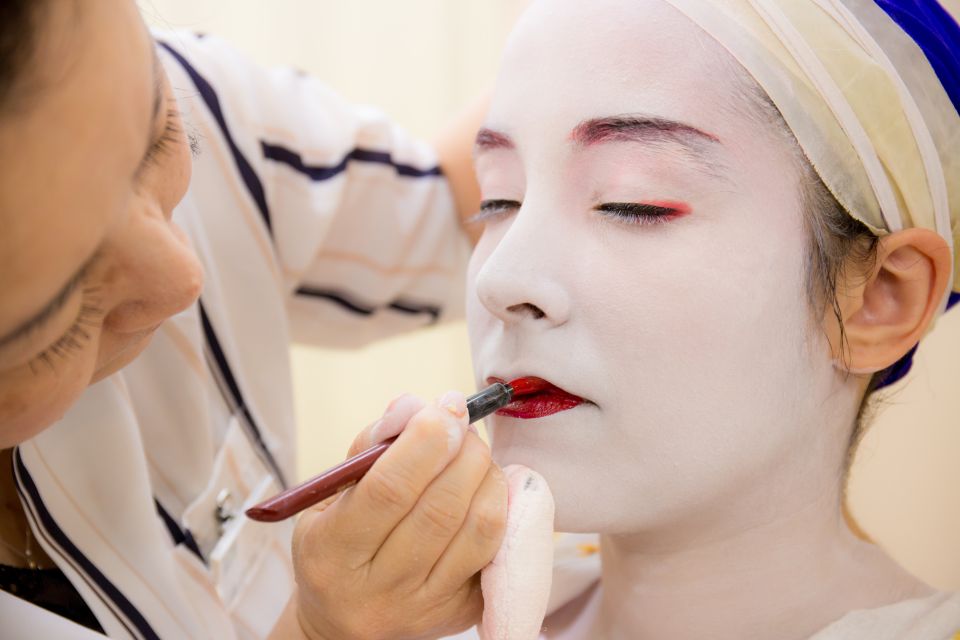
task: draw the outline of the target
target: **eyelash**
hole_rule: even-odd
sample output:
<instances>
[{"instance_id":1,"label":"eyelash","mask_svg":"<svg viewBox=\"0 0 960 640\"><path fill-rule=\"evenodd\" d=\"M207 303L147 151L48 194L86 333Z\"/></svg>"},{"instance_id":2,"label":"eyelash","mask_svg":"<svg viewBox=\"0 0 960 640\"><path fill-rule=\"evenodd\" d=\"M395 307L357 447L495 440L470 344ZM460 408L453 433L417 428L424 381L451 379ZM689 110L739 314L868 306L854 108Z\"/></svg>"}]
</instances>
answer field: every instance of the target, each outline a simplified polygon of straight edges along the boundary
<instances>
[{"instance_id":1,"label":"eyelash","mask_svg":"<svg viewBox=\"0 0 960 640\"><path fill-rule=\"evenodd\" d=\"M644 225L661 224L689 212L684 209L640 203L605 203L595 207L594 210L607 216L627 224ZM482 201L479 213L469 219L468 223L484 222L519 209L522 204L518 201L498 199Z\"/></svg>"},{"instance_id":2,"label":"eyelash","mask_svg":"<svg viewBox=\"0 0 960 640\"><path fill-rule=\"evenodd\" d=\"M159 157L170 149L179 142L182 131L175 121L178 112L174 109L168 109L163 132L153 143L148 150L141 165L141 170L156 163Z\"/></svg>"},{"instance_id":3,"label":"eyelash","mask_svg":"<svg viewBox=\"0 0 960 640\"><path fill-rule=\"evenodd\" d=\"M481 202L480 209L477 214L468 219L467 224L485 222L492 219L520 208L521 203L517 201L497 199L485 200Z\"/></svg>"},{"instance_id":4,"label":"eyelash","mask_svg":"<svg viewBox=\"0 0 960 640\"><path fill-rule=\"evenodd\" d=\"M688 211L676 208L644 203L606 203L596 206L594 210L628 224L637 225L652 225L665 223L676 217L688 213Z\"/></svg>"},{"instance_id":5,"label":"eyelash","mask_svg":"<svg viewBox=\"0 0 960 640\"><path fill-rule=\"evenodd\" d=\"M98 291L96 287L84 288L82 294L83 298L78 316L72 325L59 338L31 360L29 365L34 374L38 373L37 368L41 363L45 364L49 369L54 370L54 358L65 360L71 353L80 351L91 337L87 329L98 326L101 317L103 313L93 295Z\"/></svg>"}]
</instances>

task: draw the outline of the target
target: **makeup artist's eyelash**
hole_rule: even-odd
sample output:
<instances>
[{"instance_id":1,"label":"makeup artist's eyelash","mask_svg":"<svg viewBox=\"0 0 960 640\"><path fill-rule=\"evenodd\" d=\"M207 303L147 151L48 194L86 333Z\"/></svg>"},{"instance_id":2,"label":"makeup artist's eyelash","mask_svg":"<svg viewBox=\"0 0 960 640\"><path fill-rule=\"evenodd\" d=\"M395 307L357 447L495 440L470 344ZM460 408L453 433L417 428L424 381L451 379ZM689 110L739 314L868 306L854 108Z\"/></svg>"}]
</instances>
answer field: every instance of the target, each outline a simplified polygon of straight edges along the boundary
<instances>
[{"instance_id":1,"label":"makeup artist's eyelash","mask_svg":"<svg viewBox=\"0 0 960 640\"><path fill-rule=\"evenodd\" d=\"M29 365L34 374L38 374L38 368L42 363L52 370L56 360L63 360L74 352L80 351L91 338L89 330L97 327L103 314L95 296L98 287L84 288L82 292L83 298L80 310L73 324L54 342L47 347L30 361Z\"/></svg>"},{"instance_id":2,"label":"makeup artist's eyelash","mask_svg":"<svg viewBox=\"0 0 960 640\"><path fill-rule=\"evenodd\" d=\"M479 212L469 218L466 223L470 224L484 222L494 219L502 215L513 212L520 208L521 203L513 200L500 199L482 200Z\"/></svg>"},{"instance_id":3,"label":"makeup artist's eyelash","mask_svg":"<svg viewBox=\"0 0 960 640\"><path fill-rule=\"evenodd\" d=\"M175 147L179 143L184 131L177 123L178 109L172 107L167 110L163 132L151 145L143 159L140 169L141 172L146 168L156 163L161 156ZM186 136L193 158L199 156L201 150L199 136L194 131L187 131ZM170 100L175 103L175 99Z\"/></svg>"},{"instance_id":4,"label":"makeup artist's eyelash","mask_svg":"<svg viewBox=\"0 0 960 640\"><path fill-rule=\"evenodd\" d=\"M642 203L605 203L595 207L594 210L608 216L628 224L645 225L662 224L679 215L687 213L678 209Z\"/></svg>"},{"instance_id":5,"label":"makeup artist's eyelash","mask_svg":"<svg viewBox=\"0 0 960 640\"><path fill-rule=\"evenodd\" d=\"M178 112L174 109L168 109L163 132L151 145L143 159L141 168L144 168L156 162L158 158L179 142L182 131L176 123L176 116Z\"/></svg>"}]
</instances>

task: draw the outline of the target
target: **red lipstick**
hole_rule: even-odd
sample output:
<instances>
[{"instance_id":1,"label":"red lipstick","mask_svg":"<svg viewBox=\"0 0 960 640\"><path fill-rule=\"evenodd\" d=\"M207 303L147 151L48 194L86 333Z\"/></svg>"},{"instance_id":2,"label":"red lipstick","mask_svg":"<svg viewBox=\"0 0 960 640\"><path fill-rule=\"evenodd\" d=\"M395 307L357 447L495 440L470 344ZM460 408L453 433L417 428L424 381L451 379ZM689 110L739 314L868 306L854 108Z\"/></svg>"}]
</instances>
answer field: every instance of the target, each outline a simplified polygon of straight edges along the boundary
<instances>
[{"instance_id":1,"label":"red lipstick","mask_svg":"<svg viewBox=\"0 0 960 640\"><path fill-rule=\"evenodd\" d=\"M515 390L513 399L508 405L497 411L497 415L522 419L532 419L544 417L574 408L584 403L584 399L569 393L547 381L540 378L528 377L520 379L524 382L522 390L517 388L517 380L511 383ZM490 381L500 381L491 377Z\"/></svg>"}]
</instances>

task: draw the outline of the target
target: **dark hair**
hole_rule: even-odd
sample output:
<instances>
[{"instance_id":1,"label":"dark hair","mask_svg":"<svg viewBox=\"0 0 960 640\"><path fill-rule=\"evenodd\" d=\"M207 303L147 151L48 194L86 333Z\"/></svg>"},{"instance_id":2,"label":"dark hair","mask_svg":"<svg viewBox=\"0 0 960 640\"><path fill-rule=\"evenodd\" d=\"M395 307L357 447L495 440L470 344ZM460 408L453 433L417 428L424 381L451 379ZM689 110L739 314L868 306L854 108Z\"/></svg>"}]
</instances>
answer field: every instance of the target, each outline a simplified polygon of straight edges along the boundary
<instances>
[{"instance_id":1,"label":"dark hair","mask_svg":"<svg viewBox=\"0 0 960 640\"><path fill-rule=\"evenodd\" d=\"M41 18L40 9L46 4L45 0L1 0L0 5L0 111L6 108L13 102L12 96L23 77L23 72L35 53L39 22Z\"/></svg>"},{"instance_id":2,"label":"dark hair","mask_svg":"<svg viewBox=\"0 0 960 640\"><path fill-rule=\"evenodd\" d=\"M807 294L814 308L821 316L829 304L839 326L841 344L837 346L846 365L847 346L842 315L837 298L837 282L853 277L865 277L876 265L879 237L861 222L850 215L827 188L808 160L803 155L801 165L804 181L801 190L801 197L811 238L807 259ZM896 366L896 362L887 368L872 375L860 404L855 424L850 436L848 452L848 467L873 413L875 392ZM781 117L779 125L786 126Z\"/></svg>"}]
</instances>

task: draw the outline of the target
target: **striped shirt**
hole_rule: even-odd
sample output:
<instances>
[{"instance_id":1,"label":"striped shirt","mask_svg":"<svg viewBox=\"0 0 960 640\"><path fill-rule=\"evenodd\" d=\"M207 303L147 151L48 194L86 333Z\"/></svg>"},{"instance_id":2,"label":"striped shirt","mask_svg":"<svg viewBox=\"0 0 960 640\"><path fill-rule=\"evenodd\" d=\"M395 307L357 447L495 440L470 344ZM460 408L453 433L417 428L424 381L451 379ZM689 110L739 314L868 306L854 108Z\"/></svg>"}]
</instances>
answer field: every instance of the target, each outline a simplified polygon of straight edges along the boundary
<instances>
[{"instance_id":1,"label":"striped shirt","mask_svg":"<svg viewBox=\"0 0 960 640\"><path fill-rule=\"evenodd\" d=\"M452 197L430 148L411 138L377 111L349 104L316 80L290 70L262 70L216 38L158 32L158 47L188 127L199 135L204 150L195 161L190 189L173 216L191 239L207 273L201 301L164 323L143 355L122 371L90 387L62 420L14 451L16 482L36 537L83 597L111 638L261 638L267 635L291 594L290 525L256 525L238 514L293 480L295 439L289 347L292 340L327 346L352 346L461 315L468 241L459 228ZM91 633L5 593L0 595L3 638L86 637Z\"/></svg>"}]
</instances>

